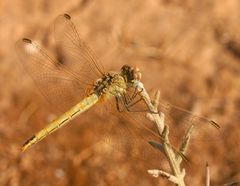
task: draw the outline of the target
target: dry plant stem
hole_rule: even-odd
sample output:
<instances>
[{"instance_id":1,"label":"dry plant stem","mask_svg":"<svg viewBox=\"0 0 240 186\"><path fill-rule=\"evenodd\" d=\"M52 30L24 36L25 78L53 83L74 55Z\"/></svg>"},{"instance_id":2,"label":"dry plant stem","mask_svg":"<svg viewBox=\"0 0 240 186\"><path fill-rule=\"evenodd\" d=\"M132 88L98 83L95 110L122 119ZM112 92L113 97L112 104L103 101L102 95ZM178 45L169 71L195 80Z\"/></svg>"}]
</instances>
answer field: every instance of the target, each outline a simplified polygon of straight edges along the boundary
<instances>
[{"instance_id":1,"label":"dry plant stem","mask_svg":"<svg viewBox=\"0 0 240 186\"><path fill-rule=\"evenodd\" d=\"M208 163L206 165L206 181L205 185L208 186L210 186L210 169Z\"/></svg>"},{"instance_id":2,"label":"dry plant stem","mask_svg":"<svg viewBox=\"0 0 240 186\"><path fill-rule=\"evenodd\" d=\"M162 113L158 113L158 107L159 97L160 93L157 93L156 96L155 101L154 99L153 103L149 96L142 83L138 81L137 81L135 86L138 90L140 95L145 102L149 109L152 113L150 113L151 117L151 118L157 126L160 134L164 139L163 145L163 149L164 153L168 160L170 166L173 173L173 175L170 174L163 171L159 170L159 174L173 183L179 186L185 186L184 179L185 174L185 170L183 168L182 172L180 166L180 161L176 159L176 155L169 142L168 135L169 131L168 126L164 124L164 114ZM150 174L152 174L150 169Z\"/></svg>"},{"instance_id":3,"label":"dry plant stem","mask_svg":"<svg viewBox=\"0 0 240 186\"><path fill-rule=\"evenodd\" d=\"M155 177L159 177L159 175L163 177L164 178L165 178L174 183L177 183L178 181L178 179L174 176L166 172L161 170L154 169L152 170L148 170L148 173L154 176Z\"/></svg>"}]
</instances>

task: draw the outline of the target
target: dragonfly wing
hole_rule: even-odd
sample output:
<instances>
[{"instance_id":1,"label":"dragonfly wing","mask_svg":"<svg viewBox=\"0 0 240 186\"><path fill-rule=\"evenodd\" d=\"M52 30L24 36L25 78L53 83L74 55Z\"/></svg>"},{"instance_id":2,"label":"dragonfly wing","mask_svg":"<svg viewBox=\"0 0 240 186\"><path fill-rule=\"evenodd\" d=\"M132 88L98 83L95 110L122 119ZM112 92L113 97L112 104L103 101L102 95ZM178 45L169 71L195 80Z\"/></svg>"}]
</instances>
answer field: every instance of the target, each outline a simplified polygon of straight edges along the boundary
<instances>
[{"instance_id":1,"label":"dragonfly wing","mask_svg":"<svg viewBox=\"0 0 240 186\"><path fill-rule=\"evenodd\" d=\"M91 85L84 83L80 84L79 79L79 75L72 72L67 69L64 65L53 59L38 45L34 42L25 38L20 40L16 44L16 50L24 67L30 75L41 92L47 99L51 103L54 108L58 108L61 111L65 111L78 102L85 94L85 88Z\"/></svg>"},{"instance_id":2,"label":"dragonfly wing","mask_svg":"<svg viewBox=\"0 0 240 186\"><path fill-rule=\"evenodd\" d=\"M197 116L192 113L188 111L178 107L165 102L161 102L158 107L158 111L164 113L165 117L165 122L170 128L171 132L171 136L177 140L183 136L188 129L193 125L193 129L191 135L192 140L209 142L211 141L220 140L221 138L221 130L219 125L215 122L206 118L201 116Z\"/></svg>"},{"instance_id":3,"label":"dragonfly wing","mask_svg":"<svg viewBox=\"0 0 240 186\"><path fill-rule=\"evenodd\" d=\"M56 43L57 60L51 58L42 48L32 41L28 39L21 39L16 44L16 50L25 67L36 83L42 93L53 106L59 108L60 111L65 111L82 99L87 93L86 91L90 89L95 81L103 74L103 69L92 52L85 43L81 40L75 27L71 21L71 17L66 14L57 17L54 23L54 28Z\"/></svg>"},{"instance_id":4,"label":"dragonfly wing","mask_svg":"<svg viewBox=\"0 0 240 186\"><path fill-rule=\"evenodd\" d=\"M191 135L191 139L190 144L194 145L202 143L215 144L221 141L222 137L221 131L219 125L212 121L204 117L196 116L189 112L185 110L169 104L167 103L160 103L158 107L159 112L165 113L164 122L170 128L170 132L169 137L173 148L176 153L180 153L177 147L181 146L182 139L183 139L188 129L193 125L193 129ZM136 131L132 133L138 133L141 139L145 138L147 142L159 143L163 140L158 131L157 126L146 117L146 114L150 112L146 104L142 100L138 101L139 99L139 94L131 100L132 96L135 92L131 89L129 89L126 94L127 100L130 100L130 106L128 111L125 106L122 102L118 101L120 103L118 106L122 111L121 113L115 112L115 116L121 114L122 118L129 118L131 124L126 124L125 128L129 128L132 130ZM112 108L117 107L113 104ZM108 131L107 127L105 130ZM114 131L113 129L109 131ZM121 131L120 129L116 131ZM119 136L124 136L123 134ZM121 137L118 138L121 139Z\"/></svg>"},{"instance_id":5,"label":"dragonfly wing","mask_svg":"<svg viewBox=\"0 0 240 186\"><path fill-rule=\"evenodd\" d=\"M71 16L64 14L57 17L54 23L54 32L56 44L56 51L58 55L58 60L70 70L81 77L79 80L81 82L89 82L93 78L98 79L104 72L103 67L102 67L94 54L91 50L79 36L75 26L71 20Z\"/></svg>"},{"instance_id":6,"label":"dragonfly wing","mask_svg":"<svg viewBox=\"0 0 240 186\"><path fill-rule=\"evenodd\" d=\"M176 139L183 134L192 126L193 126L192 138L193 138L198 141L212 141L216 139L220 139L221 135L221 129L219 125L215 122L214 121L202 116L199 116L195 115L189 111L186 110L176 106L170 104L161 100L158 105L158 112L164 114L164 123L170 128L171 132L171 136ZM137 95L131 102L137 104L132 104L132 106L130 110L140 112L147 112L151 113L148 107L143 100L139 101L135 101L140 99L140 95ZM135 91L130 89L127 93L127 97L132 97L130 96L134 94L134 92Z\"/></svg>"}]
</instances>

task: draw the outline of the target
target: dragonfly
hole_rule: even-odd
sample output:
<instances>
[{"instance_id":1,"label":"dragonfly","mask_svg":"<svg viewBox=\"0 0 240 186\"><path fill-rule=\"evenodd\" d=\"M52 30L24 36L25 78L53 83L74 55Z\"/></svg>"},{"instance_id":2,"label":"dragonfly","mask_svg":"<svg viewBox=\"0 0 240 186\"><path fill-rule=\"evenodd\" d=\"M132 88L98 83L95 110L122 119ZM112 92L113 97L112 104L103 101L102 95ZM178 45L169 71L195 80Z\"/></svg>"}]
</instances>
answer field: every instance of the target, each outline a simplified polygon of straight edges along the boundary
<instances>
[{"instance_id":1,"label":"dragonfly","mask_svg":"<svg viewBox=\"0 0 240 186\"><path fill-rule=\"evenodd\" d=\"M50 102L64 112L64 113L50 123L44 128L27 140L22 147L23 152L69 122L98 103L106 102L108 100L115 100L117 111L121 113L120 102L124 107L125 111L132 112L130 108L142 99L135 99L139 93L136 88L136 81L141 81L141 72L138 68L134 68L128 65L123 65L119 72L106 72L93 52L79 36L77 29L68 14L64 14L57 17L54 23L54 27L56 46L56 53L59 55L57 60L52 58L35 42L27 38L20 39L16 44L16 50L25 68L31 76L41 92ZM169 105L160 103L158 109L166 115L166 118L171 118L175 116L174 110L183 115L185 126L193 123L208 130L209 126L214 128L218 128L217 124L203 117L194 116L190 113ZM153 132L157 137L162 138L157 132ZM131 91L131 96L128 95Z\"/></svg>"}]
</instances>

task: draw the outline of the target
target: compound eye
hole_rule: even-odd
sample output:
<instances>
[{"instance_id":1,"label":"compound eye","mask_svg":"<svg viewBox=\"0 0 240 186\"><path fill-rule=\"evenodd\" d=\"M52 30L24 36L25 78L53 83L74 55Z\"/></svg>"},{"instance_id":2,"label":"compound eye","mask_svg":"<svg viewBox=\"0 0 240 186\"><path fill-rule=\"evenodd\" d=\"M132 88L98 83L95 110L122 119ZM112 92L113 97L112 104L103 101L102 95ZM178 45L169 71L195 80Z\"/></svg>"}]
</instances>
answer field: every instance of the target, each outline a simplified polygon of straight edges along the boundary
<instances>
[{"instance_id":1,"label":"compound eye","mask_svg":"<svg viewBox=\"0 0 240 186\"><path fill-rule=\"evenodd\" d=\"M135 67L134 68L133 72L134 78L134 79L139 80L141 80L142 74L142 73L139 68Z\"/></svg>"}]
</instances>

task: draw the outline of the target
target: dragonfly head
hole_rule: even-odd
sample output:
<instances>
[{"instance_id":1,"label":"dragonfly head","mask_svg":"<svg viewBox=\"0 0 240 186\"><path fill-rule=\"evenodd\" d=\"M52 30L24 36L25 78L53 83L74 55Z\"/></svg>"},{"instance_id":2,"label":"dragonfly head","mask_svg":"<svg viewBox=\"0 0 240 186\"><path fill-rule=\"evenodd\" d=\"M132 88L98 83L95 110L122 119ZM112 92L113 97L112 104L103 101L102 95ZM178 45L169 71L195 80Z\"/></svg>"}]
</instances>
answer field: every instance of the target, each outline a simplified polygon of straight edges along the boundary
<instances>
[{"instance_id":1,"label":"dragonfly head","mask_svg":"<svg viewBox=\"0 0 240 186\"><path fill-rule=\"evenodd\" d=\"M142 74L140 70L138 69L140 68L135 67L131 67L127 65L124 65L121 69L121 74L124 78L126 82L131 84L134 83L135 79L136 80L140 81L141 80L141 76Z\"/></svg>"}]
</instances>

